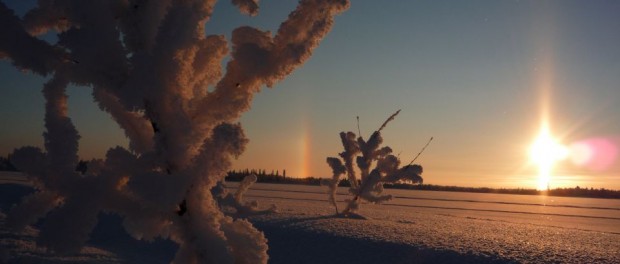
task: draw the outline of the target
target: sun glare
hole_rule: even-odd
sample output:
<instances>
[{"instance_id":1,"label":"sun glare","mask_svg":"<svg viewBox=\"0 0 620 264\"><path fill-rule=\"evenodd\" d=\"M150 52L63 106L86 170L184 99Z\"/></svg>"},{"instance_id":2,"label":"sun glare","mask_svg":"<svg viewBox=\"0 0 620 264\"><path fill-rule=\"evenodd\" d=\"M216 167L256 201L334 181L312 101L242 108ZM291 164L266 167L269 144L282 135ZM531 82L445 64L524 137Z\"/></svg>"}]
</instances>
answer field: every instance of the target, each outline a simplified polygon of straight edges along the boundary
<instances>
[{"instance_id":1,"label":"sun glare","mask_svg":"<svg viewBox=\"0 0 620 264\"><path fill-rule=\"evenodd\" d=\"M547 189L548 187L553 168L556 162L567 158L568 154L568 148L562 145L555 139L551 135L547 126L543 126L538 136L530 148L530 160L537 165L539 170L538 189Z\"/></svg>"}]
</instances>

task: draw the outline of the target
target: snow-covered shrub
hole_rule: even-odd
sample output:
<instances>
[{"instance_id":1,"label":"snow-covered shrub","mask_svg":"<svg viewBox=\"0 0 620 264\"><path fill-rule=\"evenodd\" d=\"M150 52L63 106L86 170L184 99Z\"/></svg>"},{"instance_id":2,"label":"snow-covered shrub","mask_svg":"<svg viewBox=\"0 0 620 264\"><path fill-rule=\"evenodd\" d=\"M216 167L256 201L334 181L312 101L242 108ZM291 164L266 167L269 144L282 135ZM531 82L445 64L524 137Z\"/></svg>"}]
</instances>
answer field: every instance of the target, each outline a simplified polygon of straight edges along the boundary
<instances>
[{"instance_id":1,"label":"snow-covered shrub","mask_svg":"<svg viewBox=\"0 0 620 264\"><path fill-rule=\"evenodd\" d=\"M220 207L227 207L231 208L235 211L229 215L236 217L245 217L259 214L272 213L277 211L277 207L272 204L270 208L261 210L259 207L258 201L254 200L250 201L244 201L243 196L246 191L257 181L257 176L254 174L250 174L243 179L239 184L239 186L234 194L227 191L223 181L218 183L212 190L212 194L216 199Z\"/></svg>"},{"instance_id":2,"label":"snow-covered shrub","mask_svg":"<svg viewBox=\"0 0 620 264\"><path fill-rule=\"evenodd\" d=\"M380 131L399 114L400 110L388 118L379 129L374 132L368 140L364 140L361 136L356 139L356 135L352 132L341 132L340 137L344 148L343 152L339 153L340 158L332 157L327 157L327 162L332 169L333 175L331 179L323 179L322 184L328 186L328 195L329 202L335 206L337 214L344 216L360 216L354 213L358 210L362 200L373 203L381 203L392 199L392 195L382 195L384 183L394 183L398 181L404 180L416 183L423 183L421 175L423 171L422 166L415 164L411 164L400 167L401 163L400 159L396 156L392 155L392 149L388 146L380 147L383 142ZM338 211L335 194L340 178L342 174L346 174L351 186L349 192L355 197L345 200L348 206L341 212ZM353 163L354 157L360 173L360 177L358 180ZM370 170L374 163L374 169Z\"/></svg>"},{"instance_id":3,"label":"snow-covered shrub","mask_svg":"<svg viewBox=\"0 0 620 264\"><path fill-rule=\"evenodd\" d=\"M49 77L42 90L45 101L45 118L44 149L25 147L13 152L12 162L22 171L28 174L38 190L9 212L7 221L15 230L45 218L36 244L54 252L71 254L79 251L96 225L100 211L121 214L125 230L137 239L169 238L180 245L173 263L266 263L268 256L265 236L247 221L224 215L210 191L225 176L235 158L242 154L248 141L238 120L241 114L249 109L254 95L265 86L272 87L304 63L331 29L336 16L349 8L349 0L301 0L275 34L248 26L237 27L228 38L223 35L206 35L205 23L211 18L216 0L74 0L52 1L42 0L21 18L0 1L0 59L8 59L17 69ZM129 148L115 147L108 151L105 160L91 161L85 174L77 173L79 133L68 114L67 88L70 84L91 90L94 101L117 122L129 140ZM258 0L232 0L242 13L254 16L258 11ZM36 36L56 32L58 41L52 45ZM234 201L245 206L239 194Z\"/></svg>"}]
</instances>

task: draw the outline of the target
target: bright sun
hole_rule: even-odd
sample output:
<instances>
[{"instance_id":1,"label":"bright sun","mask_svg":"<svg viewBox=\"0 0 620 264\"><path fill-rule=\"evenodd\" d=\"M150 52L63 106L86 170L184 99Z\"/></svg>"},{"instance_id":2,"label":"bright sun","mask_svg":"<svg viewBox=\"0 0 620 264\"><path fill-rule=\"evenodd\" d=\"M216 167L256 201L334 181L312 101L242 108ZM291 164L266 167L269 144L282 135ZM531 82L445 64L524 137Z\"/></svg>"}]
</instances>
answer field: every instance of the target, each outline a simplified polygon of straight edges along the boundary
<instances>
[{"instance_id":1,"label":"bright sun","mask_svg":"<svg viewBox=\"0 0 620 264\"><path fill-rule=\"evenodd\" d=\"M568 148L558 143L551 135L547 126L543 126L538 136L530 148L530 160L538 166L539 170L538 189L540 190L547 189L548 187L553 167L556 162L565 159L568 155Z\"/></svg>"}]
</instances>

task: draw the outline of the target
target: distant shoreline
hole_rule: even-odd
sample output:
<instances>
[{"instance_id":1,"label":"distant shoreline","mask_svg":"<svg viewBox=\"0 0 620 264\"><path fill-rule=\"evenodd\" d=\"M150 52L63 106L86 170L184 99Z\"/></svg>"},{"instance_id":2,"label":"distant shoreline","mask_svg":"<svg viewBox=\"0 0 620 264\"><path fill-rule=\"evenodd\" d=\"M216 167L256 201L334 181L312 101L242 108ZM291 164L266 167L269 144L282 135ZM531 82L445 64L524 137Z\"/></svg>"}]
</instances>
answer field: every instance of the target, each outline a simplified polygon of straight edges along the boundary
<instances>
[{"instance_id":1,"label":"distant shoreline","mask_svg":"<svg viewBox=\"0 0 620 264\"><path fill-rule=\"evenodd\" d=\"M426 184L417 185L404 183L389 184L385 183L383 188L390 189L423 190L428 191L464 192L473 193L488 193L503 194L526 195L537 195L563 197L592 198L613 199L620 199L620 190L613 190L602 188L598 189L590 188L582 188L578 186L571 188L558 188L547 190L541 190L521 188L505 188L473 187L447 186L440 185ZM289 184L312 185L319 186L322 178L309 177L305 178L294 178L273 174L265 174L260 172L255 174L257 175L257 182L262 183ZM226 177L226 181L236 182L241 180L246 176L253 173L240 172L231 171ZM339 187L349 187L350 185L346 179L342 179L339 184Z\"/></svg>"},{"instance_id":2,"label":"distant shoreline","mask_svg":"<svg viewBox=\"0 0 620 264\"><path fill-rule=\"evenodd\" d=\"M620 199L620 190L613 190L602 188L598 189L590 188L582 188L578 186L573 188L558 188L547 190L541 190L521 188L505 188L471 187L449 186L427 184L416 185L404 183L397 183L395 184L384 184L385 189L396 189L415 190L436 191L457 192L480 193L511 194L516 195L535 195L565 197L590 198L615 199ZM257 182L262 183L287 184L312 185L319 186L322 178L309 177L305 178L294 178L273 174L255 173L257 176ZM25 175L20 172L14 171L0 171L0 184L6 184L13 183L17 184L28 185ZM235 182L240 181L249 174L236 172L229 172L225 179L226 181ZM350 187L349 182L345 179L340 181L339 187Z\"/></svg>"}]
</instances>

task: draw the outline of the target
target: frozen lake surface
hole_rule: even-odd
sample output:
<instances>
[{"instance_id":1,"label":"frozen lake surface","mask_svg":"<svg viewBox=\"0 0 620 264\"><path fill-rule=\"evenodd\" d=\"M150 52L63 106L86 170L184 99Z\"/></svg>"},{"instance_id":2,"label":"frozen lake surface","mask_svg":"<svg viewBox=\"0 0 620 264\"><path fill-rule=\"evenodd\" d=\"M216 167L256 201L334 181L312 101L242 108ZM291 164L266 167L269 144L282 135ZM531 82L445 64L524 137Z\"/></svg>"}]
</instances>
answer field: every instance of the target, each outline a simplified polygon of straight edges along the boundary
<instances>
[{"instance_id":1,"label":"frozen lake surface","mask_svg":"<svg viewBox=\"0 0 620 264\"><path fill-rule=\"evenodd\" d=\"M423 212L438 215L532 224L545 226L578 229L588 231L598 231L602 232L620 234L620 200L613 199L579 198L544 196L477 193L449 192L409 190L387 189L383 192L394 195L394 199L379 206L367 205L362 207L361 214L366 215L365 210L373 211L378 209L383 213L394 211L417 213ZM326 188L315 186L268 184L256 184L248 192L246 197L278 205L283 200L323 202L328 207L327 201ZM337 193L337 200L341 209L345 207L344 199L351 199L346 188L340 187ZM229 183L231 187L237 185Z\"/></svg>"},{"instance_id":2,"label":"frozen lake surface","mask_svg":"<svg viewBox=\"0 0 620 264\"><path fill-rule=\"evenodd\" d=\"M315 186L271 184L256 184L245 194L246 200L257 200L264 209L274 203L279 209L278 213L250 217L256 227L265 232L269 246L270 263L540 263L620 263L620 200L552 197L516 195L439 192L386 189L384 193L393 194L395 199L383 205L363 204L359 212L366 220L333 217L335 210L327 201L326 188ZM177 246L170 242L162 240L151 243L132 240L120 227L120 217L113 215L103 215L87 247L79 256L57 257L33 246L37 228L29 228L25 234L11 234L3 226L0 230L0 260L17 263L168 263L172 258ZM4 213L28 191L27 187L11 184L0 184L1 209ZM345 187L338 190L339 209L345 208L344 199L350 198ZM237 183L228 183L232 191ZM4 222L4 215L0 213L0 222Z\"/></svg>"},{"instance_id":3,"label":"frozen lake surface","mask_svg":"<svg viewBox=\"0 0 620 264\"><path fill-rule=\"evenodd\" d=\"M246 195L247 199L256 199L264 206L275 204L281 209L278 214L253 217L253 222L268 233L276 231L297 233L313 243L302 246L296 251L289 246L282 246L287 252L275 254L273 260L279 263L285 263L296 255L304 258L304 263L318 263L328 260L332 263L436 263L440 262L459 263L504 263L508 262L527 263L620 263L620 200L493 194L442 192L387 189L383 192L394 195L395 199L382 205L364 204L359 211L368 220L333 218L334 209L327 201L326 188L315 186L266 184L256 184ZM280 244L295 243L295 235L280 234L275 236ZM345 207L343 200L350 197L346 188L339 188L337 198L341 209ZM326 253L318 254L303 254L305 250ZM281 260L275 257L286 254L290 256ZM273 251L279 250L272 240ZM327 245L334 246L332 250L326 249ZM338 255L350 250L350 254ZM322 254L331 255L324 259Z\"/></svg>"}]
</instances>

